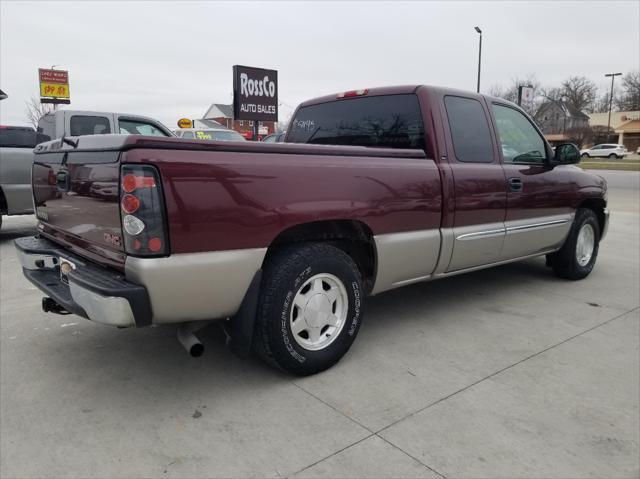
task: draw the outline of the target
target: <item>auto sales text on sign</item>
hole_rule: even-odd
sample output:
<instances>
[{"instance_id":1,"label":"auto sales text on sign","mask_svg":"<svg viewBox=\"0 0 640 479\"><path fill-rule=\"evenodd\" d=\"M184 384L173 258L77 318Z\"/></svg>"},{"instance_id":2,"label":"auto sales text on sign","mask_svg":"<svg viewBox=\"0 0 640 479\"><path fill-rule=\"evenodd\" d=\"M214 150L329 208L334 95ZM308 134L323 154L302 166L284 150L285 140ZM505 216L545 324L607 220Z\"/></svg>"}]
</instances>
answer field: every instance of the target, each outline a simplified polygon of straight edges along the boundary
<instances>
[{"instance_id":1,"label":"auto sales text on sign","mask_svg":"<svg viewBox=\"0 0 640 479\"><path fill-rule=\"evenodd\" d=\"M234 117L239 120L277 121L278 117L277 86L277 71L236 65L233 67L234 85Z\"/></svg>"}]
</instances>

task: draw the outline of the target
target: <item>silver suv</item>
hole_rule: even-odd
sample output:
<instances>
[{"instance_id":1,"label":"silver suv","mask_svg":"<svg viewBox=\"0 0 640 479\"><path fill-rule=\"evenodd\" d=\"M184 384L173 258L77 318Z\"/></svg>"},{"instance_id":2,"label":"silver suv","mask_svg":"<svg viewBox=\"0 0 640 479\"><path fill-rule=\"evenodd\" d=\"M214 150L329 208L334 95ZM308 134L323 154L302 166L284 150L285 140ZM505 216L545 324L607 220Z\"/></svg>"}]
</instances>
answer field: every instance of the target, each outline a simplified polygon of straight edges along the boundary
<instances>
[{"instance_id":1,"label":"silver suv","mask_svg":"<svg viewBox=\"0 0 640 479\"><path fill-rule=\"evenodd\" d=\"M624 145L616 144L599 144L601 145L596 145L588 149L581 150L581 155L583 159L591 157L606 157L610 159L622 158L630 153Z\"/></svg>"}]
</instances>

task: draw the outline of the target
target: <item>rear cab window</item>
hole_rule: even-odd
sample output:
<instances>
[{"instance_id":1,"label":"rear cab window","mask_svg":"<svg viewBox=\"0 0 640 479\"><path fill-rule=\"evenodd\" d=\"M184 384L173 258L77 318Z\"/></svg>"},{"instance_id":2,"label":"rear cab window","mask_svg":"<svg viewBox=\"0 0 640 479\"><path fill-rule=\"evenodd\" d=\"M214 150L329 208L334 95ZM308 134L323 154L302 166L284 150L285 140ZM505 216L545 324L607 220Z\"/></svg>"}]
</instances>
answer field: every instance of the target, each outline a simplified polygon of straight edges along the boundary
<instances>
[{"instance_id":1,"label":"rear cab window","mask_svg":"<svg viewBox=\"0 0 640 479\"><path fill-rule=\"evenodd\" d=\"M287 143L301 143L379 147L407 149L425 149L425 135L418 99L415 94L398 94L345 99L301 107L292 121L287 137Z\"/></svg>"},{"instance_id":2,"label":"rear cab window","mask_svg":"<svg viewBox=\"0 0 640 479\"><path fill-rule=\"evenodd\" d=\"M100 134L111 134L111 129L108 117L96 116L73 115L70 120L70 135L73 136L93 135Z\"/></svg>"}]
</instances>

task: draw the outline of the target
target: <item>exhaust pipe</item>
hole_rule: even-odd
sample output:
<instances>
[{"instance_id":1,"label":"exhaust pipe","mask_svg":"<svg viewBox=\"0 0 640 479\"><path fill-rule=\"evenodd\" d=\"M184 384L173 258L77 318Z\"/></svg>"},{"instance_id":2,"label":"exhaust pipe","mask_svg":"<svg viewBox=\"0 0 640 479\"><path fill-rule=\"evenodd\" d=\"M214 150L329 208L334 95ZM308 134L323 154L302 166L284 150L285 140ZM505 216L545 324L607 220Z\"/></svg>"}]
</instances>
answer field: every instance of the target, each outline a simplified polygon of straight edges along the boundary
<instances>
[{"instance_id":1,"label":"exhaust pipe","mask_svg":"<svg viewBox=\"0 0 640 479\"><path fill-rule=\"evenodd\" d=\"M57 303L56 301L49 297L43 297L41 303L43 312L47 313L48 312L56 314L65 315L71 314L71 312L67 311L64 307Z\"/></svg>"},{"instance_id":2,"label":"exhaust pipe","mask_svg":"<svg viewBox=\"0 0 640 479\"><path fill-rule=\"evenodd\" d=\"M204 352L204 346L197 337L194 332L205 326L207 322L203 321L198 321L196 322L190 322L179 324L177 331L177 338L188 353L193 357L200 357Z\"/></svg>"}]
</instances>

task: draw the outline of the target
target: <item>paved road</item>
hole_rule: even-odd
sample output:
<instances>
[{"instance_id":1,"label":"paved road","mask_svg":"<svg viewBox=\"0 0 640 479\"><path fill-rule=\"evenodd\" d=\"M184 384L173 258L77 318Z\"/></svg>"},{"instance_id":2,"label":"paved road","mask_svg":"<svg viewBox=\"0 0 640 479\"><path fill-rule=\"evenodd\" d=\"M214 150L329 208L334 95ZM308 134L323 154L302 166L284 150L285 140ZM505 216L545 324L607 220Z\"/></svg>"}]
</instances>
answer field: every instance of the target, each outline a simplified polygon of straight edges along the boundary
<instances>
[{"instance_id":1,"label":"paved road","mask_svg":"<svg viewBox=\"0 0 640 479\"><path fill-rule=\"evenodd\" d=\"M639 477L640 198L635 177L628 173L606 172L611 184L612 225L593 274L582 282L565 282L553 277L540 259L393 291L372 299L357 343L338 366L322 374L302 379L289 377L252 360L240 361L224 348L224 336L216 326L203 333L208 351L202 359L190 359L177 343L173 327L118 331L71 316L44 315L39 308L40 294L23 279L10 240L33 231L32 217L7 218L0 239L0 430L0 476L4 478L125 477L477 477Z\"/></svg>"}]
</instances>

